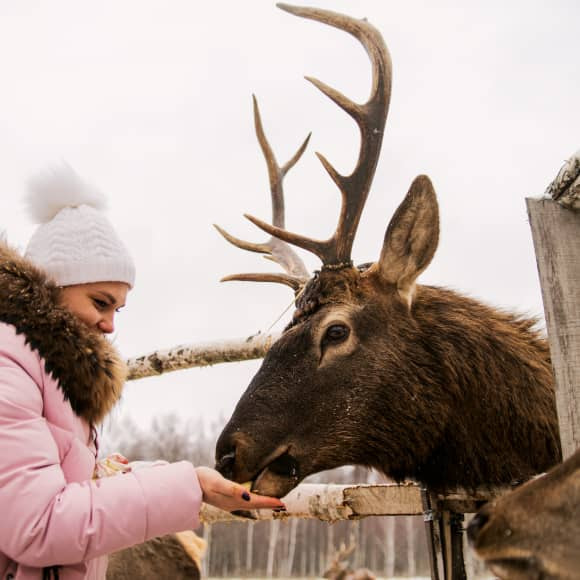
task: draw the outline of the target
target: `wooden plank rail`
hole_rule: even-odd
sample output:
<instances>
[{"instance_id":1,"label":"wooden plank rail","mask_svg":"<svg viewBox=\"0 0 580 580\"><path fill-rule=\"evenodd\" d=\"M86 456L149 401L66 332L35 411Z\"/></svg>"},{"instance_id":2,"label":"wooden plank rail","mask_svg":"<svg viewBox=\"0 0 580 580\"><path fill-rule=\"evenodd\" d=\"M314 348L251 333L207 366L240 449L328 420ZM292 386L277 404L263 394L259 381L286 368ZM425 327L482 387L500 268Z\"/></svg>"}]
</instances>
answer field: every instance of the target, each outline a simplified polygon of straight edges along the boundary
<instances>
[{"instance_id":1,"label":"wooden plank rail","mask_svg":"<svg viewBox=\"0 0 580 580\"><path fill-rule=\"evenodd\" d=\"M287 508L287 512L274 512L270 510L255 510L249 513L256 520L286 519L291 517L315 519L331 522L358 519L371 516L423 515L424 511L420 486L414 483L402 484L364 484L348 485L326 484L302 484L298 486L283 499ZM430 494L433 509L439 511L451 511L463 513L474 513L483 503L492 499L505 492L507 488L483 488L471 492L459 490L445 494ZM249 519L232 514L204 504L201 514L202 523L211 524L221 522L244 521Z\"/></svg>"}]
</instances>

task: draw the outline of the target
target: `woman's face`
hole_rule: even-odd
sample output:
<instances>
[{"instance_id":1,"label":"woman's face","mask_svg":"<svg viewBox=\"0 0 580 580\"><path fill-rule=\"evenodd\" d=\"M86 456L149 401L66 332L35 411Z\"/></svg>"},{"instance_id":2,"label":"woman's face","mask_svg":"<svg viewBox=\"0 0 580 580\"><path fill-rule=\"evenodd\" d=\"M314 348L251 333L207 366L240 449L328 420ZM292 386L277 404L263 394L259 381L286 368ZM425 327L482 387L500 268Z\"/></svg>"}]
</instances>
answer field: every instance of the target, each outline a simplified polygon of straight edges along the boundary
<instances>
[{"instance_id":1,"label":"woman's face","mask_svg":"<svg viewBox=\"0 0 580 580\"><path fill-rule=\"evenodd\" d=\"M129 287L125 282L99 282L62 287L60 304L65 307L90 328L102 333L108 334L114 332L114 318L119 309L124 307Z\"/></svg>"}]
</instances>

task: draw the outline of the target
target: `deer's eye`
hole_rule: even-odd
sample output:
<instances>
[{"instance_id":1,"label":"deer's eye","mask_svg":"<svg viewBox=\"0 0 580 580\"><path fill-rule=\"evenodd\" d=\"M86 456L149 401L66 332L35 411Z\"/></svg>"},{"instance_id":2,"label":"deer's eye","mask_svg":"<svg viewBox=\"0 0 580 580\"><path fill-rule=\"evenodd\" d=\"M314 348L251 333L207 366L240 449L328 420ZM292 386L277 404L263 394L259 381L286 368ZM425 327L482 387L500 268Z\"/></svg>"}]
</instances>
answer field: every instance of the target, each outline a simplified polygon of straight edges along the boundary
<instances>
[{"instance_id":1,"label":"deer's eye","mask_svg":"<svg viewBox=\"0 0 580 580\"><path fill-rule=\"evenodd\" d=\"M343 341L349 336L350 330L348 327L342 324L331 324L326 330L324 337L323 342L327 344L330 343L338 343Z\"/></svg>"}]
</instances>

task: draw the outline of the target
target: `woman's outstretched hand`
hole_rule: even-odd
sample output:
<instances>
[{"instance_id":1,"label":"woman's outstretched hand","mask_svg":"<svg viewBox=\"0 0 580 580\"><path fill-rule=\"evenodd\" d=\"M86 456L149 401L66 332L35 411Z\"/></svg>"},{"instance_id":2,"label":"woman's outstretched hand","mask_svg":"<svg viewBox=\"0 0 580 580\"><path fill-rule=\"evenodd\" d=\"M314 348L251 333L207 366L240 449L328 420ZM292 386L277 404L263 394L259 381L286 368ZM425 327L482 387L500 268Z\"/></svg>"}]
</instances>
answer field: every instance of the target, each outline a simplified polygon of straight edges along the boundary
<instances>
[{"instance_id":1,"label":"woman's outstretched hand","mask_svg":"<svg viewBox=\"0 0 580 580\"><path fill-rule=\"evenodd\" d=\"M241 485L225 478L217 471L208 467L197 467L196 472L199 480L203 495L203 501L209 504L226 511L260 509L270 509L285 510L283 502L276 498L251 493Z\"/></svg>"}]
</instances>

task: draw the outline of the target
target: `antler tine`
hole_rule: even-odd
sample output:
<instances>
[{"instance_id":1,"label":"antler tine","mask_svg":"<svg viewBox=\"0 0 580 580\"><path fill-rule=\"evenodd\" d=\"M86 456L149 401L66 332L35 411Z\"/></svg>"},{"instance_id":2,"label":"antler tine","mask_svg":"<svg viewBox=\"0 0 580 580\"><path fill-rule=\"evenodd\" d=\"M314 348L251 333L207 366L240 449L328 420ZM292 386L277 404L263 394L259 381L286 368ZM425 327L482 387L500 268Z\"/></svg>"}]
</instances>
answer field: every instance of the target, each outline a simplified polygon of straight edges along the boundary
<instances>
[{"instance_id":1,"label":"antler tine","mask_svg":"<svg viewBox=\"0 0 580 580\"><path fill-rule=\"evenodd\" d=\"M254 243L242 240L233 236L218 226L214 224L219 233L229 242L239 248L250 251L260 253L283 267L287 274L238 274L224 277L221 281L229 281L233 280L277 282L290 286L296 291L309 279L309 275L302 261L287 243L273 236L265 243ZM297 162L305 151L311 135L310 133L292 158L280 168L277 162L274 153L265 135L258 106L257 99L253 95L254 121L256 134L267 165L271 192L272 212L272 223L283 229L285 220L283 187L282 183L285 175Z\"/></svg>"},{"instance_id":2,"label":"antler tine","mask_svg":"<svg viewBox=\"0 0 580 580\"><path fill-rule=\"evenodd\" d=\"M220 279L220 282L231 281L265 282L281 283L290 287L296 292L304 285L304 281L294 276L277 273L247 273L245 274L229 275Z\"/></svg>"},{"instance_id":3,"label":"antler tine","mask_svg":"<svg viewBox=\"0 0 580 580\"><path fill-rule=\"evenodd\" d=\"M323 241L310 238L289 232L248 216L251 221L270 234L314 253L321 258L326 267L340 267L351 264L350 256L355 235L377 165L389 104L391 88L391 63L388 51L378 30L365 20L357 20L335 12L307 7L300 7L279 3L278 7L292 14L324 23L348 32L360 41L364 47L372 63L372 90L368 101L363 105L353 102L338 91L313 78L305 77L314 85L350 115L358 124L361 135L361 144L357 165L350 176L342 176L321 154L317 154L323 165L341 191L342 203L338 226L332 237Z\"/></svg>"},{"instance_id":4,"label":"antler tine","mask_svg":"<svg viewBox=\"0 0 580 580\"><path fill-rule=\"evenodd\" d=\"M297 162L305 151L311 136L310 132L307 137L291 159L281 167L279 167L272 149L265 135L256 96L252 94L254 113L254 122L256 135L264 156L267 165L270 183L272 204L272 224L283 228L285 219L283 188L282 181L286 174Z\"/></svg>"}]
</instances>

